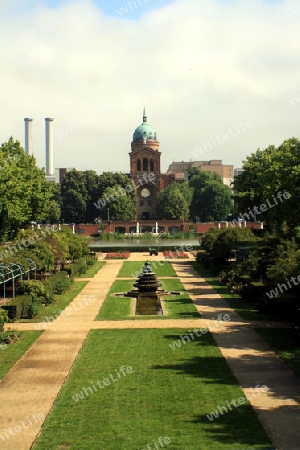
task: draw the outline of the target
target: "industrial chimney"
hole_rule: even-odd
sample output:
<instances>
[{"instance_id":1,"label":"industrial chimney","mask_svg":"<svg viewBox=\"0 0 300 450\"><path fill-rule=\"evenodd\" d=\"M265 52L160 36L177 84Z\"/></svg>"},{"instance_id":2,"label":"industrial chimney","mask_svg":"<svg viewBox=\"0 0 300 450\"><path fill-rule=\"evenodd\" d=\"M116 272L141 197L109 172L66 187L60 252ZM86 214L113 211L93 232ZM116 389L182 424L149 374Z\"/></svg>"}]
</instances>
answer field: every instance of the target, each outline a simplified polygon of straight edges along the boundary
<instances>
[{"instance_id":1,"label":"industrial chimney","mask_svg":"<svg viewBox=\"0 0 300 450\"><path fill-rule=\"evenodd\" d=\"M54 175L53 158L53 118L45 118L45 122L46 142L46 175Z\"/></svg>"},{"instance_id":2,"label":"industrial chimney","mask_svg":"<svg viewBox=\"0 0 300 450\"><path fill-rule=\"evenodd\" d=\"M31 118L24 118L25 126L25 153L28 155L32 155L32 123L33 119Z\"/></svg>"}]
</instances>

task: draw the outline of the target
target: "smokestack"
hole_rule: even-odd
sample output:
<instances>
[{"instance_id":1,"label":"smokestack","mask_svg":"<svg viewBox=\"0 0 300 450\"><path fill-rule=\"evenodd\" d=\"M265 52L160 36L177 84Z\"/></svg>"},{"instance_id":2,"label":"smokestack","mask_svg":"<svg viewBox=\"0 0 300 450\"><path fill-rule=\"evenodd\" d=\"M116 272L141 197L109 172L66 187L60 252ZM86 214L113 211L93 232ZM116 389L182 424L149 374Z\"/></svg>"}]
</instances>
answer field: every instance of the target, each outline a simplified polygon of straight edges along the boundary
<instances>
[{"instance_id":1,"label":"smokestack","mask_svg":"<svg viewBox=\"0 0 300 450\"><path fill-rule=\"evenodd\" d=\"M28 155L32 155L32 123L33 119L31 118L24 118L25 126L25 153Z\"/></svg>"},{"instance_id":2,"label":"smokestack","mask_svg":"<svg viewBox=\"0 0 300 450\"><path fill-rule=\"evenodd\" d=\"M46 143L46 175L54 175L53 160L53 118L45 118Z\"/></svg>"}]
</instances>

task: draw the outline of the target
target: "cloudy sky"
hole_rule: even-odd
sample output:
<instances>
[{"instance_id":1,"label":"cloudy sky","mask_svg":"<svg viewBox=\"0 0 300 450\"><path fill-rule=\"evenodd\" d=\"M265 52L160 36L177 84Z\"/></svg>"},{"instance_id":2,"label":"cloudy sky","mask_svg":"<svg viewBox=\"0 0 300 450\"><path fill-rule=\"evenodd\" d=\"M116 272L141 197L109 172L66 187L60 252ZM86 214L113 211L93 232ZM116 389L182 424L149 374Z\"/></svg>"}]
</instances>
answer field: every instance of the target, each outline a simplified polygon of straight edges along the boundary
<instances>
[{"instance_id":1,"label":"cloudy sky","mask_svg":"<svg viewBox=\"0 0 300 450\"><path fill-rule=\"evenodd\" d=\"M0 0L1 109L0 142L4 142L12 135L24 145L24 117L33 117L33 148L39 167L45 167L44 118L54 117L54 167L75 167L80 170L93 169L100 173L104 171L128 171L130 146L134 129L141 123L143 108L146 104L148 122L156 129L162 155L162 168L165 172L172 161L223 159L223 163L239 167L247 155L270 144L278 145L285 139L293 136L300 137L300 1L232 0L77 0L73 1L53 0Z\"/></svg>"}]
</instances>

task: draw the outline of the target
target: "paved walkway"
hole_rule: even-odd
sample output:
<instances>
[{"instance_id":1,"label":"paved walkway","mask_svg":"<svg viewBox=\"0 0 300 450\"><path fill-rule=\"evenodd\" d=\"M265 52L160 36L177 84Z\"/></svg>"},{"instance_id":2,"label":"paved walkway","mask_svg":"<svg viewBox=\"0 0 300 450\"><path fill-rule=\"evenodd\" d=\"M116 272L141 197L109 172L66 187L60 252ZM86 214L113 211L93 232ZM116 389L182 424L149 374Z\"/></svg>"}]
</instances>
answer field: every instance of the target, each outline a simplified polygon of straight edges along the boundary
<instances>
[{"instance_id":1,"label":"paved walkway","mask_svg":"<svg viewBox=\"0 0 300 450\"><path fill-rule=\"evenodd\" d=\"M180 320L145 320L99 321L94 320L123 261L108 261L69 306L69 313L53 322L41 324L41 328L46 330L9 372L0 383L0 448L4 450L29 450L67 377L90 329L113 328L200 328L204 326L209 328L237 379L258 414L259 418L272 440L277 450L300 450L299 434L300 426L300 380L293 373L259 337L253 330L251 323L242 320L228 305L186 262L178 260L173 262L173 266L202 316L202 319ZM149 258L148 254L136 254L131 254L131 260L160 260L161 256ZM39 324L14 324L14 330L36 329ZM267 385L268 392L254 396L252 389L259 385ZM218 320L218 318L226 318L230 321Z\"/></svg>"}]
</instances>

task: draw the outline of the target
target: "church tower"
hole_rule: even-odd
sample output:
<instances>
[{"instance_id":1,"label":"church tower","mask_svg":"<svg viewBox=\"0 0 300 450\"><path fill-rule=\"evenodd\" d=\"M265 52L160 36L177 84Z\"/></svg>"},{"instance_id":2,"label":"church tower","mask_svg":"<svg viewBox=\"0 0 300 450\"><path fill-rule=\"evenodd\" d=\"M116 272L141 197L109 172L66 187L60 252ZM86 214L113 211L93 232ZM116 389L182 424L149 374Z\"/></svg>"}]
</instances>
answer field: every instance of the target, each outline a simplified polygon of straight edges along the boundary
<instances>
[{"instance_id":1,"label":"church tower","mask_svg":"<svg viewBox=\"0 0 300 450\"><path fill-rule=\"evenodd\" d=\"M151 220L157 218L157 194L160 189L160 160L161 154L159 151L159 143L157 140L156 132L152 126L147 121L146 111L144 107L143 116L143 122L135 129L131 145L130 160L130 176L137 189L137 220Z\"/></svg>"}]
</instances>

